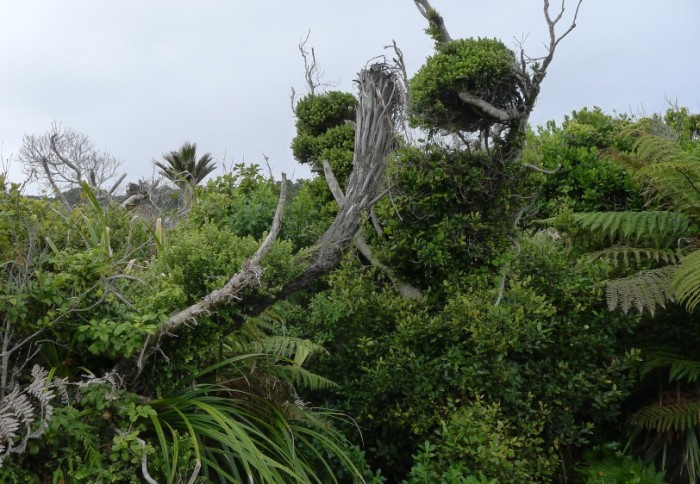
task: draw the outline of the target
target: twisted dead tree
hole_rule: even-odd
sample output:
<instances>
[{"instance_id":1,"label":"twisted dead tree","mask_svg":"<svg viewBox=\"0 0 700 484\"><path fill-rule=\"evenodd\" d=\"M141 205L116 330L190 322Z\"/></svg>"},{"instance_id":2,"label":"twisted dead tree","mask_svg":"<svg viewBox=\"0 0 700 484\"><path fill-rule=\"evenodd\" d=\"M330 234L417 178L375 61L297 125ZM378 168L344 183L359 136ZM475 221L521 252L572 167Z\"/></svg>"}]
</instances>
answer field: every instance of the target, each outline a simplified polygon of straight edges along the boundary
<instances>
[{"instance_id":1,"label":"twisted dead tree","mask_svg":"<svg viewBox=\"0 0 700 484\"><path fill-rule=\"evenodd\" d=\"M287 195L287 182L283 175L280 195L270 232L254 255L243 263L241 268L223 287L212 292L193 305L175 313L167 320L160 324L157 334L147 339L138 362L138 368L142 370L144 361L151 353L161 338L177 334L184 326L196 324L199 318L225 305L234 303L253 308L248 316L258 314L277 300L301 289L320 276L337 267L356 235L363 215L377 200L388 157L395 147L395 126L403 111L403 87L401 81L390 67L384 64L375 64L361 71L357 83L359 88L353 168L348 181L342 205L333 222L313 247L295 260L295 264L305 269L300 274L285 284L275 297L262 296L256 291L244 291L244 289L260 285L265 271L263 260L279 233ZM242 320L225 330L233 331L241 324Z\"/></svg>"}]
</instances>

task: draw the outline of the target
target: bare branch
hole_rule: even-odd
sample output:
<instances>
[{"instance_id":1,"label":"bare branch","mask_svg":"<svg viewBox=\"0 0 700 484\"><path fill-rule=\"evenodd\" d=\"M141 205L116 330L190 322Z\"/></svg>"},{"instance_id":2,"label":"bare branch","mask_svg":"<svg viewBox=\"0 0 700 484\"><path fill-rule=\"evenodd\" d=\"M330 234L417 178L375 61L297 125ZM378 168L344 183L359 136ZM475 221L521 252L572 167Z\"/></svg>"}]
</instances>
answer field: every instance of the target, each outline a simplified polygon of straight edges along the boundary
<instances>
[{"instance_id":1,"label":"bare branch","mask_svg":"<svg viewBox=\"0 0 700 484\"><path fill-rule=\"evenodd\" d=\"M68 189L79 187L83 181L87 181L94 190L101 191L102 185L115 176L120 162L108 153L98 151L87 135L71 130L54 121L47 133L39 135L31 134L25 135L19 153L18 159L24 166L24 172L36 174L38 181L49 187L55 193Z\"/></svg>"},{"instance_id":2,"label":"bare branch","mask_svg":"<svg viewBox=\"0 0 700 484\"><path fill-rule=\"evenodd\" d=\"M348 180L345 202L330 226L312 249L297 257L294 264L305 268L303 272L288 282L272 296L264 295L254 291L243 294L242 289L261 284L264 271L261 261L278 235L287 192L286 179L283 175L281 192L270 233L252 257L242 264L241 268L223 287L212 292L195 304L173 315L159 326L159 335L147 338L137 364L140 373L143 368L144 361L153 351L159 338L168 335L174 335L185 325L196 322L198 318L236 299L244 299L251 309L247 315L258 314L277 300L306 286L314 279L336 267L357 233L363 212L368 210L381 184L388 156L395 146L395 120L403 109L402 83L385 64L377 64L361 71L358 83L359 87L355 146L353 168ZM240 316L229 328L223 328L224 333L240 328L245 316Z\"/></svg>"},{"instance_id":3,"label":"bare branch","mask_svg":"<svg viewBox=\"0 0 700 484\"><path fill-rule=\"evenodd\" d=\"M373 226L378 237L383 238L384 236L384 232L382 228L378 218L376 214L375 207L371 207L370 210L370 218Z\"/></svg>"},{"instance_id":4,"label":"bare branch","mask_svg":"<svg viewBox=\"0 0 700 484\"><path fill-rule=\"evenodd\" d=\"M291 110L293 114L296 114L296 91L293 86L290 89L290 102Z\"/></svg>"},{"instance_id":5,"label":"bare branch","mask_svg":"<svg viewBox=\"0 0 700 484\"><path fill-rule=\"evenodd\" d=\"M551 175L556 173L561 170L562 166L561 164L558 164L556 168L552 170L548 170L528 163L523 163L523 165L522 166L528 169L545 174Z\"/></svg>"},{"instance_id":6,"label":"bare branch","mask_svg":"<svg viewBox=\"0 0 700 484\"><path fill-rule=\"evenodd\" d=\"M128 175L124 172L107 192L107 194L111 196L117 189L126 177Z\"/></svg>"},{"instance_id":7,"label":"bare branch","mask_svg":"<svg viewBox=\"0 0 700 484\"><path fill-rule=\"evenodd\" d=\"M408 283L403 282L396 278L392 271L375 256L360 231L357 231L353 239L355 246L360 254L373 266L388 277L392 284L399 292L403 297L418 298L422 297L421 291ZM323 160L323 168L327 183L338 205L342 208L347 201L335 177L328 160Z\"/></svg>"},{"instance_id":8,"label":"bare branch","mask_svg":"<svg viewBox=\"0 0 700 484\"><path fill-rule=\"evenodd\" d=\"M542 81L546 74L546 70L552 61L556 48L560 41L564 39L576 26L576 22L579 12L581 4L583 0L578 0L572 21L568 28L558 38L555 29L555 28L562 18L565 11L565 6L566 0L562 0L560 11L556 17L552 20L550 13L550 0L544 0L544 14L548 26L550 41L548 48L548 53L542 60L542 62L535 75L538 79L538 84Z\"/></svg>"},{"instance_id":9,"label":"bare branch","mask_svg":"<svg viewBox=\"0 0 700 484\"><path fill-rule=\"evenodd\" d=\"M429 23L430 27L435 33L438 42L448 42L452 40L450 35L446 28L443 17L432 7L428 0L413 0L421 14Z\"/></svg>"},{"instance_id":10,"label":"bare branch","mask_svg":"<svg viewBox=\"0 0 700 484\"><path fill-rule=\"evenodd\" d=\"M140 202L140 201L145 199L149 197L149 192L142 192L130 196L123 201L119 206L119 208L128 210L129 209Z\"/></svg>"},{"instance_id":11,"label":"bare branch","mask_svg":"<svg viewBox=\"0 0 700 484\"><path fill-rule=\"evenodd\" d=\"M309 52L306 47L310 36L311 31L309 29L303 41L301 41L298 47L304 62L305 76L309 94L314 95L316 89L320 84L321 72L315 56L315 51L313 46Z\"/></svg>"},{"instance_id":12,"label":"bare branch","mask_svg":"<svg viewBox=\"0 0 700 484\"><path fill-rule=\"evenodd\" d=\"M328 186L334 198L341 208L345 203L345 196L340 187L329 163L327 160L323 160L322 164L325 178Z\"/></svg>"},{"instance_id":13,"label":"bare branch","mask_svg":"<svg viewBox=\"0 0 700 484\"><path fill-rule=\"evenodd\" d=\"M148 470L148 465L147 456L148 458L146 443L142 438L136 437L136 440L142 448L141 464L141 468L144 478L148 484L157 484L157 482L150 474Z\"/></svg>"},{"instance_id":14,"label":"bare branch","mask_svg":"<svg viewBox=\"0 0 700 484\"><path fill-rule=\"evenodd\" d=\"M55 197L59 200L64 208L68 211L72 210L71 206L67 199L58 186L54 179L46 158L42 158L40 161L46 177L48 182L51 187Z\"/></svg>"},{"instance_id":15,"label":"bare branch","mask_svg":"<svg viewBox=\"0 0 700 484\"><path fill-rule=\"evenodd\" d=\"M482 114L491 118L495 121L501 123L509 123L523 115L514 110L504 110L496 107L484 100L466 91L460 91L457 96L464 102L481 113Z\"/></svg>"},{"instance_id":16,"label":"bare branch","mask_svg":"<svg viewBox=\"0 0 700 484\"><path fill-rule=\"evenodd\" d=\"M176 333L181 327L190 323L196 323L198 318L236 299L240 299L239 293L247 287L261 284L264 269L261 265L262 258L268 253L272 245L277 238L281 228L281 221L287 197L287 180L283 172L280 188L280 195L270 231L255 253L243 263L240 270L230 278L224 286L211 292L198 302L170 316L170 318L159 325L159 337L152 336L147 338L138 360L137 365L139 372L143 369L144 360L149 356L148 350L155 344L158 338L164 335L170 335Z\"/></svg>"},{"instance_id":17,"label":"bare branch","mask_svg":"<svg viewBox=\"0 0 700 484\"><path fill-rule=\"evenodd\" d=\"M210 293L197 303L173 315L159 327L160 334L173 332L188 321L195 321L200 316L209 312L217 307L227 303L236 297L241 290L255 283L259 283L265 269L261 265L262 258L267 254L278 235L281 227L281 220L287 197L287 182L286 177L283 173L279 199L270 232L253 256L243 263L240 271L233 275L223 287Z\"/></svg>"},{"instance_id":18,"label":"bare branch","mask_svg":"<svg viewBox=\"0 0 700 484\"><path fill-rule=\"evenodd\" d=\"M57 139L60 134L55 132L49 136L50 143L50 147L52 151L60 161L62 163L73 171L78 184L79 184L83 181L82 178L83 174L81 170L74 164L72 162L62 155L61 150L59 150L56 144ZM60 136L66 136L64 133Z\"/></svg>"}]
</instances>

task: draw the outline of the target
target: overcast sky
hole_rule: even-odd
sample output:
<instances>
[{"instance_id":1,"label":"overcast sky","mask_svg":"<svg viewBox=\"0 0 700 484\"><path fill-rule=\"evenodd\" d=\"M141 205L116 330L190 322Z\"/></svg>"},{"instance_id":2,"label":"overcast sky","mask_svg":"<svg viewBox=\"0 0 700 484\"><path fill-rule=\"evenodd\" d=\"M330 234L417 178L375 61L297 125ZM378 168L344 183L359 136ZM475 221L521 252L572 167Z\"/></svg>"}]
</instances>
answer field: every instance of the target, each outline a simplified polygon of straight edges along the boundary
<instances>
[{"instance_id":1,"label":"overcast sky","mask_svg":"<svg viewBox=\"0 0 700 484\"><path fill-rule=\"evenodd\" d=\"M261 162L265 152L276 175L281 171L307 178L309 171L294 161L288 146L295 132L289 97L291 87L304 92L303 65L296 46L308 30L327 81L346 91L352 88L352 79L368 60L385 52L383 47L395 39L404 53L409 74L416 71L432 51L432 41L424 34L425 22L411 0L271 0L252 2L225 0L0 0L0 140L3 160L15 156L25 133L44 133L54 119L89 135L96 145L121 159L129 180L152 176L152 160L190 140L222 162ZM583 0L577 28L560 45L531 121L536 124L551 119L560 120L574 109L596 105L609 112L651 113L666 110L668 98L700 113L700 0ZM498 37L508 45L527 34L526 53L541 56L547 33L542 13L542 0L434 0L432 5L442 13L453 37ZM22 181L21 166L10 162L10 179Z\"/></svg>"}]
</instances>

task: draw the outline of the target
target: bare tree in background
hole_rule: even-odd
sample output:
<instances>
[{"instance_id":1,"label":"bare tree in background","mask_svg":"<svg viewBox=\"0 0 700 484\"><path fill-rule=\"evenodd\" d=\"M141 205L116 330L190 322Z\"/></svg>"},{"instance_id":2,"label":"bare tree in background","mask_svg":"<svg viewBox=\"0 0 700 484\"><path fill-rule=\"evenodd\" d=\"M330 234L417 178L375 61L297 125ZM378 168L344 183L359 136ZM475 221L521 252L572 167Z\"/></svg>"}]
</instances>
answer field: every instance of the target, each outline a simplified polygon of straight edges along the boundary
<instances>
[{"instance_id":1,"label":"bare tree in background","mask_svg":"<svg viewBox=\"0 0 700 484\"><path fill-rule=\"evenodd\" d=\"M50 189L66 208L71 207L63 192L80 186L85 183L94 191L99 194L110 196L114 193L126 175L122 175L110 185L109 184L116 176L121 162L106 151L99 151L87 135L73 130L54 121L48 131L42 134L25 134L18 158L23 165L24 173L37 181L44 187Z\"/></svg>"}]
</instances>

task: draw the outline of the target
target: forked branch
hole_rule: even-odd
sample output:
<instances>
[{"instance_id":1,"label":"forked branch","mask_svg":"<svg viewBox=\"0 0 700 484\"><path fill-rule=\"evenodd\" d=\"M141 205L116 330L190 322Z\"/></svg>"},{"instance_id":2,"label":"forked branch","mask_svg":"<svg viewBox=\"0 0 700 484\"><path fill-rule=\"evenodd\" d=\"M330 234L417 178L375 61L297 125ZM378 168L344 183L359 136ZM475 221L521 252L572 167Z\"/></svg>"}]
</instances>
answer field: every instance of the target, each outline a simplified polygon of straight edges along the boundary
<instances>
[{"instance_id":1,"label":"forked branch","mask_svg":"<svg viewBox=\"0 0 700 484\"><path fill-rule=\"evenodd\" d=\"M394 287L402 296L412 298L422 298L420 290L409 284L399 280L386 265L381 262L374 254L360 231L358 229L353 241L358 252L375 268L388 277ZM324 160L323 163L324 174L328 185L335 200L341 208L346 203L346 199L340 187L328 161Z\"/></svg>"},{"instance_id":2,"label":"forked branch","mask_svg":"<svg viewBox=\"0 0 700 484\"><path fill-rule=\"evenodd\" d=\"M565 12L565 6L566 0L562 0L559 13L553 19L550 13L550 0L544 0L544 14L548 26L549 38L548 53L542 60L541 64L536 70L535 76L540 83L545 76L547 69L553 59L556 48L561 41L576 27L576 23L580 8L583 0L578 0L572 20L569 26L561 35L557 36L555 29L557 25L562 19Z\"/></svg>"},{"instance_id":3,"label":"forked branch","mask_svg":"<svg viewBox=\"0 0 700 484\"><path fill-rule=\"evenodd\" d=\"M460 99L464 103L465 109L472 109L494 123L508 126L511 135L520 135L524 131L530 114L534 107L541 88L541 84L546 75L547 69L553 60L555 51L559 43L575 28L582 0L576 0L576 5L573 17L570 23L563 33L557 34L555 30L564 17L566 0L561 0L561 8L555 16L550 11L550 0L544 0L544 15L548 27L549 39L546 56L535 59L530 58L521 50L519 60L515 61L513 72L522 99L514 106L506 109L496 106L491 102L467 90L463 90L457 93ZM429 23L428 32L440 43L450 42L452 38L447 30L443 17L434 9L428 0L413 0L420 13Z\"/></svg>"}]
</instances>

